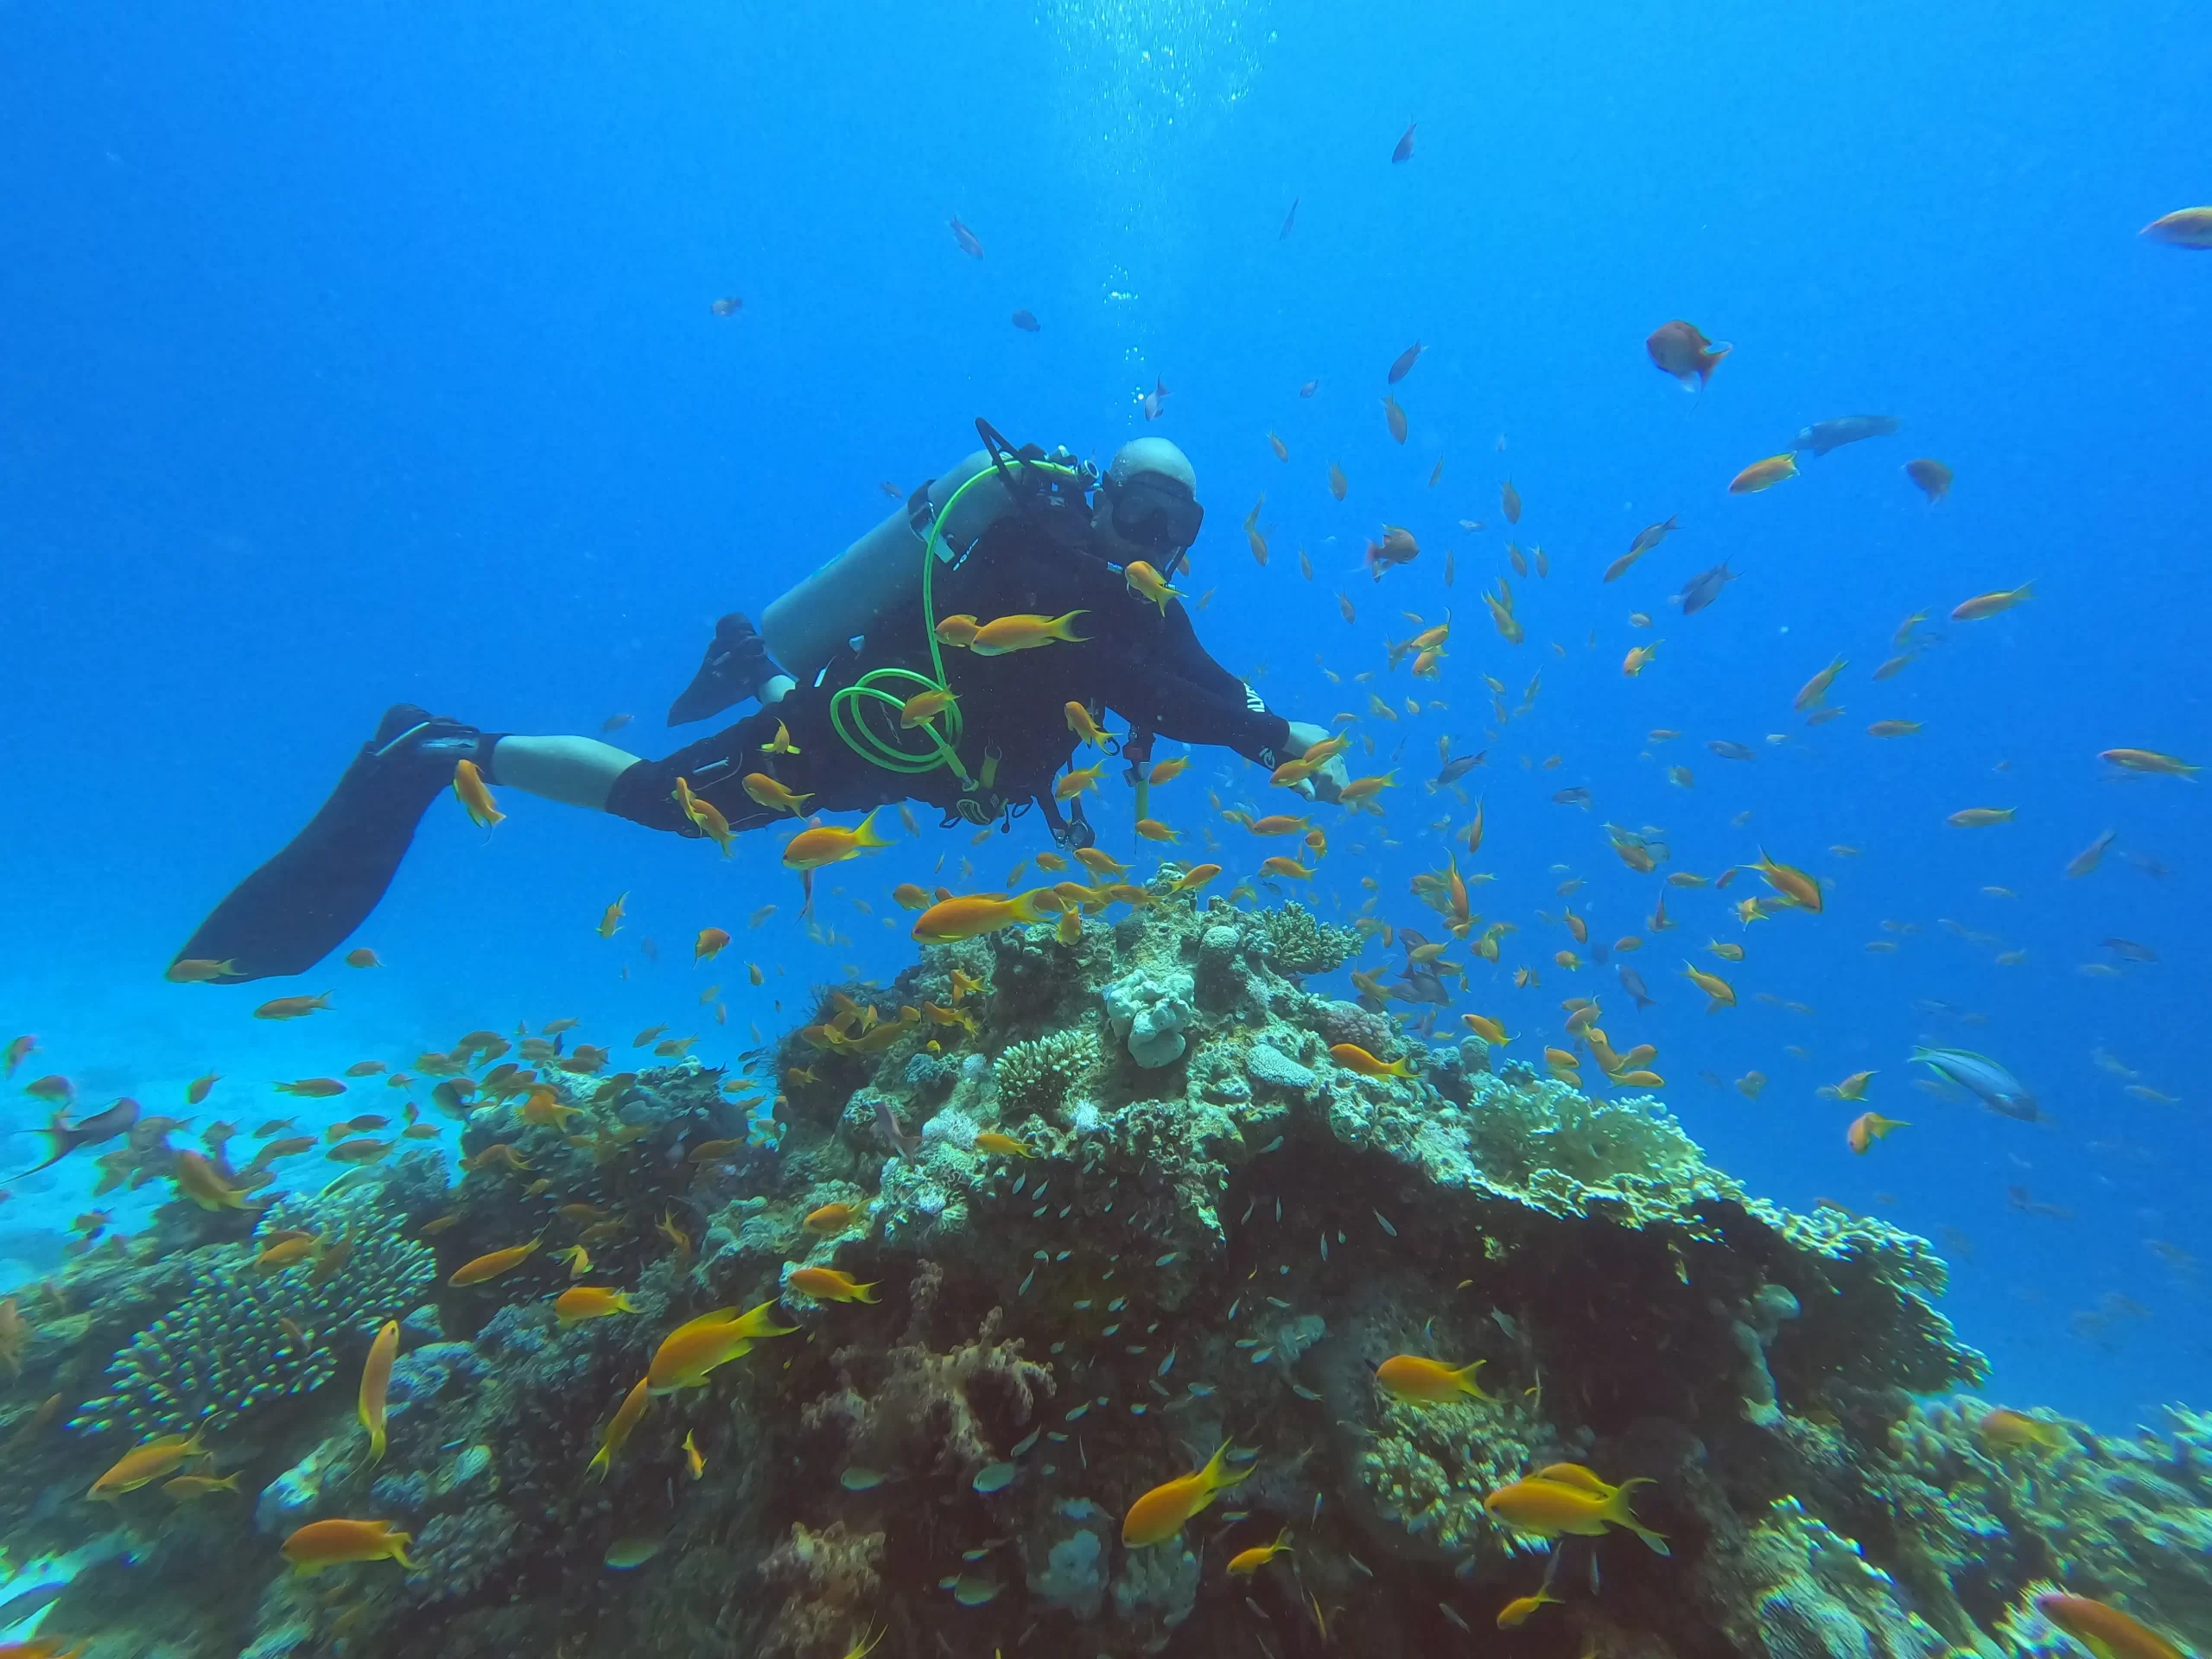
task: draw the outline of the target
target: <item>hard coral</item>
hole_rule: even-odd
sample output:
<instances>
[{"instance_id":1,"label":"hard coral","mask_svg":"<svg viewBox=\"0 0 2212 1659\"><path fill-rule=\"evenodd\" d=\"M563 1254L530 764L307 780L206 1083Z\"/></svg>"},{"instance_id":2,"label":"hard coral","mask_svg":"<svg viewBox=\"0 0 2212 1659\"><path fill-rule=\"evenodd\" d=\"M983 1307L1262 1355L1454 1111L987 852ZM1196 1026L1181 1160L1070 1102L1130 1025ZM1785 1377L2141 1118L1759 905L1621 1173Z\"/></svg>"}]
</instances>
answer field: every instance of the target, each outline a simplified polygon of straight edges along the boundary
<instances>
[{"instance_id":1,"label":"hard coral","mask_svg":"<svg viewBox=\"0 0 2212 1659\"><path fill-rule=\"evenodd\" d=\"M70 1426L93 1433L124 1428L137 1440L204 1427L219 1433L260 1404L318 1388L336 1370L335 1345L390 1319L403 1317L421 1301L433 1278L433 1253L400 1233L400 1222L365 1193L350 1192L315 1208L272 1213L266 1224L313 1226L332 1239L352 1237L351 1255L323 1283L311 1262L264 1275L253 1268L251 1246L212 1245L193 1253L193 1292L117 1353L107 1369L108 1392L86 1402ZM304 1334L300 1339L289 1334L281 1321L289 1320Z\"/></svg>"},{"instance_id":2,"label":"hard coral","mask_svg":"<svg viewBox=\"0 0 2212 1659\"><path fill-rule=\"evenodd\" d=\"M1029 1041L1011 1044L993 1064L1001 1114L1010 1118L1029 1112L1052 1114L1085 1082L1099 1063L1099 1046L1096 1036L1086 1031L1064 1030Z\"/></svg>"},{"instance_id":3,"label":"hard coral","mask_svg":"<svg viewBox=\"0 0 2212 1659\"><path fill-rule=\"evenodd\" d=\"M1262 955L1280 972L1300 976L1330 973L1360 954L1366 940L1354 930L1320 923L1302 905L1294 902L1261 913L1260 930Z\"/></svg>"},{"instance_id":4,"label":"hard coral","mask_svg":"<svg viewBox=\"0 0 2212 1659\"><path fill-rule=\"evenodd\" d=\"M854 1533L838 1521L817 1532L795 1521L789 1537L766 1557L760 1568L766 1587L781 1597L781 1608L761 1638L760 1659L829 1659L859 1645L882 1597L883 1533Z\"/></svg>"}]
</instances>

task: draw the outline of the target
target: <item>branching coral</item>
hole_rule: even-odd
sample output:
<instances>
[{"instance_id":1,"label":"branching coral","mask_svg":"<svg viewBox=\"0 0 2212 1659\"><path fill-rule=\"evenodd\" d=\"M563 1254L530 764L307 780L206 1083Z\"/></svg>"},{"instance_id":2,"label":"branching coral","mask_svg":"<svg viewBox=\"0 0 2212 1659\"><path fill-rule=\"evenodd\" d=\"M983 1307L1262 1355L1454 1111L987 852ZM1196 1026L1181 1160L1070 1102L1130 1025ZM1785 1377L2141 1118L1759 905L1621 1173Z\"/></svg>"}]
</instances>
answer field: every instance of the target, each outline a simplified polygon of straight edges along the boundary
<instances>
[{"instance_id":1,"label":"branching coral","mask_svg":"<svg viewBox=\"0 0 2212 1659\"><path fill-rule=\"evenodd\" d=\"M806 1427L842 1426L855 1459L875 1468L964 1477L1000 1457L992 1433L999 1430L1001 1447L1035 1420L1039 1396L1052 1396L1056 1387L1051 1366L1026 1360L1020 1340L1001 1341L1002 1310L993 1307L972 1339L943 1353L930 1349L919 1335L934 1305L942 1274L933 1263L924 1263L909 1291L916 1313L903 1341L883 1351L846 1348L834 1357L843 1378L842 1389L807 1408Z\"/></svg>"},{"instance_id":2,"label":"branching coral","mask_svg":"<svg viewBox=\"0 0 2212 1659\"><path fill-rule=\"evenodd\" d=\"M259 1404L317 1388L336 1370L334 1345L389 1319L402 1317L419 1302L433 1278L433 1253L399 1232L400 1220L365 1196L349 1194L311 1217L272 1214L263 1225L315 1224L340 1248L350 1238L350 1249L333 1268L330 1256L264 1274L236 1245L209 1246L194 1254L193 1292L117 1353L106 1370L107 1393L86 1402L71 1427L92 1433L126 1428L137 1440L204 1427L219 1433Z\"/></svg>"},{"instance_id":3,"label":"branching coral","mask_svg":"<svg viewBox=\"0 0 2212 1659\"><path fill-rule=\"evenodd\" d=\"M998 1058L994 1067L1001 1111L1009 1117L1029 1112L1050 1113L1058 1109L1097 1067L1100 1052L1096 1036L1087 1031L1068 1030L1009 1046Z\"/></svg>"},{"instance_id":4,"label":"branching coral","mask_svg":"<svg viewBox=\"0 0 2212 1659\"><path fill-rule=\"evenodd\" d=\"M882 1596L883 1533L852 1533L839 1521L817 1532L794 1522L789 1538L772 1551L761 1564L760 1573L767 1589L782 1596L781 1609L763 1636L760 1651L764 1659L831 1659L835 1654L858 1650Z\"/></svg>"},{"instance_id":5,"label":"branching coral","mask_svg":"<svg viewBox=\"0 0 2212 1659\"><path fill-rule=\"evenodd\" d=\"M1262 912L1260 922L1262 952L1271 965L1281 972L1300 976L1328 974L1360 954L1366 940L1354 930L1320 923L1302 906L1293 901L1279 909Z\"/></svg>"}]
</instances>

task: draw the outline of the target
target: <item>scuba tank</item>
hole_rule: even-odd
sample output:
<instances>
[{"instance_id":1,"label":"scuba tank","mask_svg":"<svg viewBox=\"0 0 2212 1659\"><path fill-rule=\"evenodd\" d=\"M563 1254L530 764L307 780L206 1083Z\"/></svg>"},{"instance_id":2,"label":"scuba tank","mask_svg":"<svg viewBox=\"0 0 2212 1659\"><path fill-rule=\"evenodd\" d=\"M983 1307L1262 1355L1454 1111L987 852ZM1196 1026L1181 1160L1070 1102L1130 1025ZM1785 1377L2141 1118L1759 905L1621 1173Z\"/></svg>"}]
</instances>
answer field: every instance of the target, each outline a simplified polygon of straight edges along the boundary
<instances>
[{"instance_id":1,"label":"scuba tank","mask_svg":"<svg viewBox=\"0 0 2212 1659\"><path fill-rule=\"evenodd\" d=\"M1013 509L1014 501L1001 478L977 476L993 470L992 455L978 449L946 474L918 487L905 504L770 604L763 615L761 632L772 660L803 683L810 680L855 637L872 633L885 614L919 596L923 554L932 526L952 498L974 479L938 531L936 554L942 564L956 563L995 522Z\"/></svg>"}]
</instances>

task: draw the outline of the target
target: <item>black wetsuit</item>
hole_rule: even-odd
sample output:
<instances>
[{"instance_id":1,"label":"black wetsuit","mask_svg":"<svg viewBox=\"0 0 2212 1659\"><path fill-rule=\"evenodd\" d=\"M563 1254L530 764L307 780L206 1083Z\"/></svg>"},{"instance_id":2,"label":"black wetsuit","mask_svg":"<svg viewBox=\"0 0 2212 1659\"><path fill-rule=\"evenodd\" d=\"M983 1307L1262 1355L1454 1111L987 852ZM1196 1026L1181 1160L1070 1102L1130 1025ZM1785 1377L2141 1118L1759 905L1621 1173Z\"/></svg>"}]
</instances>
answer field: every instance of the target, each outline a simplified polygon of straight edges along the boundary
<instances>
[{"instance_id":1,"label":"black wetsuit","mask_svg":"<svg viewBox=\"0 0 2212 1659\"><path fill-rule=\"evenodd\" d=\"M957 695L963 728L957 753L978 785L994 753L989 787L967 787L948 766L912 773L880 766L848 744L830 721L831 697L872 671L896 666L931 674L928 629L919 597L891 611L858 649L843 649L818 678L722 731L658 760L639 762L617 779L606 810L652 828L698 835L674 798L678 777L741 831L790 816L756 804L741 787L744 775L763 772L807 800L805 810L852 811L911 798L982 823L1050 795L1053 777L1078 745L1065 711L1070 701L1119 715L1133 728L1195 745L1224 747L1272 768L1287 737L1287 724L1204 650L1179 601L1161 607L1129 589L1120 569L1091 552L1063 545L1018 515L995 524L957 565L938 567L930 596L936 620L968 613L985 623L1004 615L1078 613L1071 629L1083 639L989 657L948 645L940 647L945 681ZM798 753L764 753L782 722ZM896 740L895 710L879 703L872 722ZM919 734L908 732L901 747L924 753ZM893 683L900 696L924 689L915 683Z\"/></svg>"}]
</instances>

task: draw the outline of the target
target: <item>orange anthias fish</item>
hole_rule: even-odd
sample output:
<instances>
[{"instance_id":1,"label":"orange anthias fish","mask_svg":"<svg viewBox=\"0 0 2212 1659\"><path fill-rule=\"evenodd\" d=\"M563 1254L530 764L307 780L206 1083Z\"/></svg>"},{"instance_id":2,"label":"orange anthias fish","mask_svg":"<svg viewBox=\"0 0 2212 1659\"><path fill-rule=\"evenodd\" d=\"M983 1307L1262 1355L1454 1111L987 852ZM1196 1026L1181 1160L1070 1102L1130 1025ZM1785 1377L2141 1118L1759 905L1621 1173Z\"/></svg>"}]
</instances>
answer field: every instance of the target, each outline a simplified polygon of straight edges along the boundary
<instances>
[{"instance_id":1,"label":"orange anthias fish","mask_svg":"<svg viewBox=\"0 0 2212 1659\"><path fill-rule=\"evenodd\" d=\"M1182 596L1181 590L1172 588L1154 566L1140 559L1124 566L1123 575L1128 590L1157 605L1164 615L1169 598Z\"/></svg>"},{"instance_id":2,"label":"orange anthias fish","mask_svg":"<svg viewBox=\"0 0 2212 1659\"><path fill-rule=\"evenodd\" d=\"M1358 1075L1370 1077L1389 1077L1411 1078L1418 1075L1407 1058L1403 1058L1386 1063L1360 1046L1349 1043L1339 1043L1330 1047L1328 1052L1332 1058Z\"/></svg>"},{"instance_id":3,"label":"orange anthias fish","mask_svg":"<svg viewBox=\"0 0 2212 1659\"><path fill-rule=\"evenodd\" d=\"M910 729L927 723L958 702L957 695L949 688L939 687L918 693L901 703L899 715L899 723L901 729Z\"/></svg>"},{"instance_id":4,"label":"orange anthias fish","mask_svg":"<svg viewBox=\"0 0 2212 1659\"><path fill-rule=\"evenodd\" d=\"M273 999L257 1007L253 1012L254 1018L271 1020L287 1020L306 1016L316 1011L329 1009L329 992L313 996L296 995Z\"/></svg>"},{"instance_id":5,"label":"orange anthias fish","mask_svg":"<svg viewBox=\"0 0 2212 1659\"><path fill-rule=\"evenodd\" d=\"M1962 602L1950 613L1950 620L1958 622L1982 620L2001 613L2033 597L2031 581L2015 589L1994 592L1977 596Z\"/></svg>"},{"instance_id":6,"label":"orange anthias fish","mask_svg":"<svg viewBox=\"0 0 2212 1659\"><path fill-rule=\"evenodd\" d=\"M601 938L611 938L620 928L624 914L627 893L626 890L605 909L596 931Z\"/></svg>"},{"instance_id":7,"label":"orange anthias fish","mask_svg":"<svg viewBox=\"0 0 2212 1659\"><path fill-rule=\"evenodd\" d=\"M1732 349L1729 344L1713 344L1695 326L1685 321L1675 320L1662 325L1646 338L1647 351L1656 366L1693 391L1705 386L1714 367Z\"/></svg>"},{"instance_id":8,"label":"orange anthias fish","mask_svg":"<svg viewBox=\"0 0 2212 1659\"><path fill-rule=\"evenodd\" d=\"M684 1323L664 1338L656 1351L645 1382L654 1395L705 1386L708 1376L716 1367L745 1355L755 1340L795 1332L799 1327L776 1325L770 1318L778 1303L772 1299L740 1315L733 1306L719 1309Z\"/></svg>"},{"instance_id":9,"label":"orange anthias fish","mask_svg":"<svg viewBox=\"0 0 2212 1659\"><path fill-rule=\"evenodd\" d=\"M586 1320L638 1311L625 1292L607 1287L575 1286L562 1293L552 1304L557 1322L563 1327Z\"/></svg>"},{"instance_id":10,"label":"orange anthias fish","mask_svg":"<svg viewBox=\"0 0 2212 1659\"><path fill-rule=\"evenodd\" d=\"M359 947L346 953L343 959L346 965L361 969L378 968L384 965L375 950L368 947Z\"/></svg>"},{"instance_id":11,"label":"orange anthias fish","mask_svg":"<svg viewBox=\"0 0 2212 1659\"><path fill-rule=\"evenodd\" d=\"M731 943L731 934L717 926L701 929L695 941L695 963L702 963L712 959Z\"/></svg>"},{"instance_id":12,"label":"orange anthias fish","mask_svg":"<svg viewBox=\"0 0 2212 1659\"><path fill-rule=\"evenodd\" d=\"M1478 1359L1458 1370L1423 1357L1402 1354L1387 1358L1376 1370L1376 1383L1398 1400L1426 1404L1448 1403L1468 1397L1487 1402L1495 1400L1477 1383L1477 1375L1485 1362Z\"/></svg>"},{"instance_id":13,"label":"orange anthias fish","mask_svg":"<svg viewBox=\"0 0 2212 1659\"><path fill-rule=\"evenodd\" d=\"M1802 870L1773 861L1761 848L1758 862L1751 866L1775 891L1782 894L1794 906L1817 913L1823 910L1823 895L1817 881Z\"/></svg>"},{"instance_id":14,"label":"orange anthias fish","mask_svg":"<svg viewBox=\"0 0 2212 1659\"><path fill-rule=\"evenodd\" d=\"M391 1370L399 1346L400 1327L397 1320L388 1320L379 1328L365 1363L359 1384L357 1408L358 1417L371 1438L370 1464L379 1462L386 1448L386 1398Z\"/></svg>"},{"instance_id":15,"label":"orange anthias fish","mask_svg":"<svg viewBox=\"0 0 2212 1659\"><path fill-rule=\"evenodd\" d=\"M1954 479L1953 470L1943 462L1929 458L1917 458L1906 463L1904 469L1910 480L1921 490L1930 503L1940 500L1948 494Z\"/></svg>"},{"instance_id":16,"label":"orange anthias fish","mask_svg":"<svg viewBox=\"0 0 2212 1659\"><path fill-rule=\"evenodd\" d=\"M186 983L204 983L238 975L235 962L228 960L219 961L205 958L181 958L173 962L165 971L164 977L173 982Z\"/></svg>"},{"instance_id":17,"label":"orange anthias fish","mask_svg":"<svg viewBox=\"0 0 2212 1659\"><path fill-rule=\"evenodd\" d=\"M1102 751L1106 747L1106 734L1084 703L1071 700L1064 707L1068 728L1076 734L1079 741Z\"/></svg>"},{"instance_id":18,"label":"orange anthias fish","mask_svg":"<svg viewBox=\"0 0 2212 1659\"><path fill-rule=\"evenodd\" d=\"M179 1152L173 1177L181 1192L205 1211L250 1210L255 1207L245 1201L245 1189L233 1186L207 1157L191 1150Z\"/></svg>"},{"instance_id":19,"label":"orange anthias fish","mask_svg":"<svg viewBox=\"0 0 2212 1659\"><path fill-rule=\"evenodd\" d=\"M2184 762L2177 756L2145 749L2122 747L2099 752L2098 759L2124 770L2171 776L2188 776L2202 770L2201 766Z\"/></svg>"},{"instance_id":20,"label":"orange anthias fish","mask_svg":"<svg viewBox=\"0 0 2212 1659\"><path fill-rule=\"evenodd\" d=\"M347 1086L339 1080L327 1077L315 1077L273 1084L272 1087L276 1091L308 1098L328 1098L346 1092Z\"/></svg>"},{"instance_id":21,"label":"orange anthias fish","mask_svg":"<svg viewBox=\"0 0 2212 1659\"><path fill-rule=\"evenodd\" d=\"M1211 1505L1220 1491L1246 1478L1252 1471L1250 1466L1230 1474L1226 1465L1231 1445L1226 1440L1201 1469L1155 1487L1139 1497L1125 1515L1122 1536L1126 1548L1143 1548L1173 1540L1191 1519Z\"/></svg>"},{"instance_id":22,"label":"orange anthias fish","mask_svg":"<svg viewBox=\"0 0 2212 1659\"><path fill-rule=\"evenodd\" d=\"M185 1463L202 1455L203 1429L191 1435L172 1434L148 1441L130 1451L96 1479L86 1496L96 1499L111 1499L169 1475Z\"/></svg>"},{"instance_id":23,"label":"orange anthias fish","mask_svg":"<svg viewBox=\"0 0 2212 1659\"><path fill-rule=\"evenodd\" d=\"M874 1303L879 1299L872 1294L875 1283L857 1284L849 1274L836 1268L806 1267L795 1269L788 1279L789 1287L821 1301Z\"/></svg>"},{"instance_id":24,"label":"orange anthias fish","mask_svg":"<svg viewBox=\"0 0 2212 1659\"><path fill-rule=\"evenodd\" d=\"M502 1275L516 1268L538 1249L543 1239L534 1239L526 1243L486 1254L473 1259L461 1266L448 1279L448 1285L456 1287L465 1287L482 1283Z\"/></svg>"},{"instance_id":25,"label":"orange anthias fish","mask_svg":"<svg viewBox=\"0 0 2212 1659\"><path fill-rule=\"evenodd\" d=\"M647 1378L640 1378L624 1396L602 1437L601 1445L588 1465L588 1473L593 1473L604 1481L613 1455L620 1450L649 1405L651 1395Z\"/></svg>"},{"instance_id":26,"label":"orange anthias fish","mask_svg":"<svg viewBox=\"0 0 2212 1659\"><path fill-rule=\"evenodd\" d=\"M991 1154L1029 1159L1035 1156L1027 1143L1012 1136L995 1131L983 1131L977 1134L974 1143L977 1150Z\"/></svg>"},{"instance_id":27,"label":"orange anthias fish","mask_svg":"<svg viewBox=\"0 0 2212 1659\"><path fill-rule=\"evenodd\" d=\"M1010 898L988 894L958 895L935 903L918 916L912 930L912 937L924 943L941 944L975 938L1020 924L1042 923L1046 918L1040 899L1049 894L1050 889L1037 889Z\"/></svg>"},{"instance_id":28,"label":"orange anthias fish","mask_svg":"<svg viewBox=\"0 0 2212 1659\"><path fill-rule=\"evenodd\" d=\"M1727 488L1732 494L1759 493L1799 474L1793 452L1785 452L1758 461L1745 467L1734 477Z\"/></svg>"},{"instance_id":29,"label":"orange anthias fish","mask_svg":"<svg viewBox=\"0 0 2212 1659\"><path fill-rule=\"evenodd\" d=\"M811 793L796 794L773 778L760 772L746 773L741 782L747 795L759 804L796 815L802 811L804 803L812 798Z\"/></svg>"},{"instance_id":30,"label":"orange anthias fish","mask_svg":"<svg viewBox=\"0 0 2212 1659\"><path fill-rule=\"evenodd\" d=\"M1896 1129L1910 1126L1908 1122L1887 1119L1879 1113L1869 1110L1853 1121L1847 1129L1847 1141L1853 1153L1863 1155L1869 1150L1873 1141L1885 1138Z\"/></svg>"},{"instance_id":31,"label":"orange anthias fish","mask_svg":"<svg viewBox=\"0 0 2212 1659\"><path fill-rule=\"evenodd\" d=\"M1041 647L1057 642L1082 643L1087 637L1074 632L1074 620L1086 613L1078 609L1054 618L1037 614L1020 613L1000 617L981 626L968 642L968 648L979 656L990 656Z\"/></svg>"},{"instance_id":32,"label":"orange anthias fish","mask_svg":"<svg viewBox=\"0 0 2212 1659\"><path fill-rule=\"evenodd\" d=\"M285 1541L281 1552L294 1565L298 1576L308 1576L334 1566L390 1559L411 1572L413 1567L404 1552L412 1535L394 1530L389 1522L334 1518L312 1522L294 1531Z\"/></svg>"},{"instance_id":33,"label":"orange anthias fish","mask_svg":"<svg viewBox=\"0 0 2212 1659\"><path fill-rule=\"evenodd\" d=\"M800 1224L804 1230L822 1236L831 1236L848 1229L865 1214L862 1206L849 1203L826 1204L809 1212Z\"/></svg>"},{"instance_id":34,"label":"orange anthias fish","mask_svg":"<svg viewBox=\"0 0 2212 1659\"><path fill-rule=\"evenodd\" d=\"M1284 1527L1272 1543L1248 1548L1235 1554L1226 1565L1226 1573L1232 1577L1250 1576L1279 1555L1293 1553L1288 1541L1291 1535L1289 1529Z\"/></svg>"},{"instance_id":35,"label":"orange anthias fish","mask_svg":"<svg viewBox=\"0 0 2212 1659\"><path fill-rule=\"evenodd\" d=\"M1630 1512L1627 1493L1636 1486L1652 1484L1647 1478L1634 1478L1615 1488L1577 1465L1554 1465L1535 1476L1494 1491L1483 1500L1485 1511L1509 1529L1548 1537L1565 1535L1599 1536L1612 1525L1633 1531L1657 1554L1671 1554L1662 1535L1638 1522Z\"/></svg>"},{"instance_id":36,"label":"orange anthias fish","mask_svg":"<svg viewBox=\"0 0 2212 1659\"><path fill-rule=\"evenodd\" d=\"M849 829L834 825L821 825L798 832L785 847L781 860L787 868L806 872L893 845L892 840L875 831L874 819L880 808L872 809L857 826Z\"/></svg>"},{"instance_id":37,"label":"orange anthias fish","mask_svg":"<svg viewBox=\"0 0 2212 1659\"><path fill-rule=\"evenodd\" d=\"M2044 1618L2090 1649L2101 1659L2187 1659L2181 1649L2125 1612L2095 1599L2052 1592L2037 1597L2035 1607Z\"/></svg>"},{"instance_id":38,"label":"orange anthias fish","mask_svg":"<svg viewBox=\"0 0 2212 1659\"><path fill-rule=\"evenodd\" d=\"M475 825L488 829L504 819L505 815L499 810L480 769L473 760L464 759L457 763L452 785L454 792Z\"/></svg>"}]
</instances>

